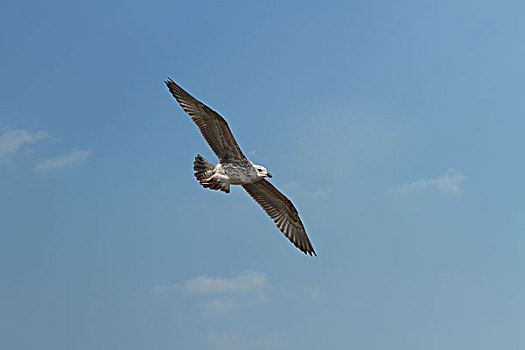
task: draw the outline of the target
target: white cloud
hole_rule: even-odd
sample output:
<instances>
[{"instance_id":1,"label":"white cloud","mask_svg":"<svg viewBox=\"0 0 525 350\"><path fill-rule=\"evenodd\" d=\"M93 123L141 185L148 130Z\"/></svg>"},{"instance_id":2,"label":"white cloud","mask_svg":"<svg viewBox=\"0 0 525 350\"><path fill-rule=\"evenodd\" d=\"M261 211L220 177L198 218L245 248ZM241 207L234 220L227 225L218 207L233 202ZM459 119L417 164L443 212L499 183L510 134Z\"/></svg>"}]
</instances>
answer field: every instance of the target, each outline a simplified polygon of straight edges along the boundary
<instances>
[{"instance_id":1,"label":"white cloud","mask_svg":"<svg viewBox=\"0 0 525 350\"><path fill-rule=\"evenodd\" d=\"M210 313L225 313L231 311L235 309L248 307L266 303L269 300L264 291L258 291L260 292L238 295L231 295L212 298L201 303L200 306L203 311Z\"/></svg>"},{"instance_id":2,"label":"white cloud","mask_svg":"<svg viewBox=\"0 0 525 350\"><path fill-rule=\"evenodd\" d=\"M69 166L82 163L91 155L91 150L74 150L70 152L70 153L52 158L47 159L37 164L34 168L35 171L44 171L62 167Z\"/></svg>"},{"instance_id":3,"label":"white cloud","mask_svg":"<svg viewBox=\"0 0 525 350\"><path fill-rule=\"evenodd\" d=\"M203 303L202 308L206 311L214 313L223 313L231 311L239 306L238 300L230 296L231 297L224 297L214 298Z\"/></svg>"},{"instance_id":4,"label":"white cloud","mask_svg":"<svg viewBox=\"0 0 525 350\"><path fill-rule=\"evenodd\" d=\"M189 294L205 294L228 293L246 292L252 290L259 290L267 286L267 277L264 273L253 271L245 271L238 275L230 278L201 276L185 281L181 286L182 291Z\"/></svg>"},{"instance_id":5,"label":"white cloud","mask_svg":"<svg viewBox=\"0 0 525 350\"><path fill-rule=\"evenodd\" d=\"M458 195L461 193L463 181L465 180L465 176L459 172L454 169L449 169L446 174L440 177L427 179L423 179L393 187L389 189L389 192L394 193L406 193L415 191L419 190L430 189L434 189L441 192L449 193Z\"/></svg>"},{"instance_id":6,"label":"white cloud","mask_svg":"<svg viewBox=\"0 0 525 350\"><path fill-rule=\"evenodd\" d=\"M181 283L162 285L156 285L151 288L150 292L155 295L162 296L168 296L175 292L181 295L193 297L201 297L200 305L206 312L226 312L236 308L250 306L263 303L268 300L266 296L265 291L268 286L268 281L265 273L254 271L245 271L232 277L215 277L201 276L187 280Z\"/></svg>"},{"instance_id":7,"label":"white cloud","mask_svg":"<svg viewBox=\"0 0 525 350\"><path fill-rule=\"evenodd\" d=\"M49 138L48 132L44 131L38 131L34 132L23 129L16 129L14 130L8 130L3 133L0 137L0 158L18 152L24 145L33 144L41 140Z\"/></svg>"}]
</instances>

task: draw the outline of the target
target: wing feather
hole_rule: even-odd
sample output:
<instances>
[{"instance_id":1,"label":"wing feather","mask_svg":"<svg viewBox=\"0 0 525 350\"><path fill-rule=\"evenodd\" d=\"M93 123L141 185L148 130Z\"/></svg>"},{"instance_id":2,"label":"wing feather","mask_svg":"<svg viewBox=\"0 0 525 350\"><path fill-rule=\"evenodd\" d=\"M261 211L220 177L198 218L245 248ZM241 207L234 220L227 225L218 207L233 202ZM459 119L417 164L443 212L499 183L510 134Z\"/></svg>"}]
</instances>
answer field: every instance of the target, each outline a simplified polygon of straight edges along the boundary
<instances>
[{"instance_id":1,"label":"wing feather","mask_svg":"<svg viewBox=\"0 0 525 350\"><path fill-rule=\"evenodd\" d=\"M304 227L300 219L297 211L292 202L269 182L264 179L256 183L242 186L248 193L262 208L272 219L283 234L298 248L306 254L316 255L313 247L307 235Z\"/></svg>"},{"instance_id":2,"label":"wing feather","mask_svg":"<svg viewBox=\"0 0 525 350\"><path fill-rule=\"evenodd\" d=\"M227 123L219 114L196 99L178 85L173 80L169 79L165 82L169 90L185 112L190 116L213 151L217 156L220 162L233 162L245 159L245 157L237 143Z\"/></svg>"}]
</instances>

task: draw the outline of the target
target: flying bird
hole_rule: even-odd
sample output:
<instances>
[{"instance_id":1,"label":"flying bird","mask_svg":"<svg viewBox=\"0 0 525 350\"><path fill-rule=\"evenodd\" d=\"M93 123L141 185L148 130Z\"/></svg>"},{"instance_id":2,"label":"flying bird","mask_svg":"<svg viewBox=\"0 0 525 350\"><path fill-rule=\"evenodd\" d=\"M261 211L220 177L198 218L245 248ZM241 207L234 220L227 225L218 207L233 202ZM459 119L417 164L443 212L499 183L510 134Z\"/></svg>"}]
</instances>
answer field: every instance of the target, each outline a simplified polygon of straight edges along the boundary
<instances>
[{"instance_id":1,"label":"flying bird","mask_svg":"<svg viewBox=\"0 0 525 350\"><path fill-rule=\"evenodd\" d=\"M298 248L306 254L317 256L307 235L303 224L293 203L266 179L272 177L265 167L255 164L244 155L236 141L225 119L216 112L196 99L169 78L165 82L170 92L183 109L197 126L206 141L218 158L219 163L215 164L205 159L199 154L194 158L194 175L199 183L205 188L222 191L226 193L230 193L230 185L241 185L272 219L283 234Z\"/></svg>"}]
</instances>

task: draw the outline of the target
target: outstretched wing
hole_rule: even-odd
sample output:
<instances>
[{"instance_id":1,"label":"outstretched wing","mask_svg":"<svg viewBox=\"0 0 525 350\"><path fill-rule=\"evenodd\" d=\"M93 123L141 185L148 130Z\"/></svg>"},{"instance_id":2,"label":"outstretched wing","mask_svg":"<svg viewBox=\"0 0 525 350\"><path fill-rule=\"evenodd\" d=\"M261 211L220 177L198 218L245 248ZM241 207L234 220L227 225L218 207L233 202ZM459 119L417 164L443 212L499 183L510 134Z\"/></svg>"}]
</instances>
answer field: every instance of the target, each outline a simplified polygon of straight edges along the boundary
<instances>
[{"instance_id":1,"label":"outstretched wing","mask_svg":"<svg viewBox=\"0 0 525 350\"><path fill-rule=\"evenodd\" d=\"M178 102L182 108L191 118L198 127L201 133L218 158L220 162L230 162L245 159L245 157L237 143L226 121L217 113L196 99L169 78L165 82L169 90Z\"/></svg>"},{"instance_id":2,"label":"outstretched wing","mask_svg":"<svg viewBox=\"0 0 525 350\"><path fill-rule=\"evenodd\" d=\"M292 202L269 182L264 179L256 183L242 186L248 193L263 209L273 220L282 233L298 248L306 254L317 256L307 235L304 227L300 219L297 211Z\"/></svg>"}]
</instances>

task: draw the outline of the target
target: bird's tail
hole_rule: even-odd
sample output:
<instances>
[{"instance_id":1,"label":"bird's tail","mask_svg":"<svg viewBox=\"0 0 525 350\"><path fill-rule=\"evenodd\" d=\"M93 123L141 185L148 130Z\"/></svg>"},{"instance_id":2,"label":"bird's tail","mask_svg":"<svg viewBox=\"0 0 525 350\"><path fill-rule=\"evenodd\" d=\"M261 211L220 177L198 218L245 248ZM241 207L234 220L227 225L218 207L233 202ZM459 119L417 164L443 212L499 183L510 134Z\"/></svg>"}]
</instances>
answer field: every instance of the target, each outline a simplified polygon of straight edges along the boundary
<instances>
[{"instance_id":1,"label":"bird's tail","mask_svg":"<svg viewBox=\"0 0 525 350\"><path fill-rule=\"evenodd\" d=\"M198 181L211 177L214 173L215 164L212 163L203 158L202 156L198 154L195 158L194 163L195 176Z\"/></svg>"},{"instance_id":2,"label":"bird's tail","mask_svg":"<svg viewBox=\"0 0 525 350\"><path fill-rule=\"evenodd\" d=\"M201 156L197 155L194 161L194 168L195 172L194 175L199 182L204 188L208 188L212 190L220 190L228 193L230 192L230 188L229 184L218 181L215 176L215 164L208 161Z\"/></svg>"}]
</instances>

